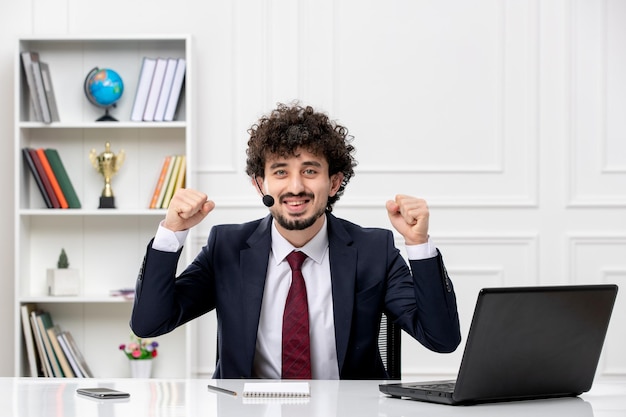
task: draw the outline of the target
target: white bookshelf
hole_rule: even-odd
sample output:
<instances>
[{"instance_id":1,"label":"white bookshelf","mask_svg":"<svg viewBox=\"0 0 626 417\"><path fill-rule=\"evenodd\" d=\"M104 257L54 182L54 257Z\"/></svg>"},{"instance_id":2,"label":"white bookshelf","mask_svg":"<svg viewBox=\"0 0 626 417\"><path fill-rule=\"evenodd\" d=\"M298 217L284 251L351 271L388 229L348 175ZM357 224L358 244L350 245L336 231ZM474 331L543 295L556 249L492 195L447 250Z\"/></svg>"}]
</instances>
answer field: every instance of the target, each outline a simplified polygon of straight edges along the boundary
<instances>
[{"instance_id":1,"label":"white bookshelf","mask_svg":"<svg viewBox=\"0 0 626 417\"><path fill-rule=\"evenodd\" d=\"M55 323L72 333L96 377L130 377L128 361L118 349L119 344L128 342L130 333L129 322L132 302L108 295L111 290L134 286L147 245L165 211L148 208L164 157L173 154L187 154L186 185L192 187L192 101L189 86L194 84L190 35L77 37L25 37L19 39L15 56L15 125L13 150L15 166L15 271L15 376L29 375L19 307L26 303L33 303L50 312ZM130 122L130 116L142 61L144 56L183 58L187 60L186 79L177 118L172 122ZM23 160L21 149L27 147L57 149L82 205L81 209L48 209L31 174ZM61 121L48 124L34 121L19 55L20 51L38 51L41 59L49 65ZM105 111L89 102L83 92L84 79L93 67L110 68L119 73L125 83L123 96L111 113L119 122L95 122ZM156 339L161 346L153 368L153 377L187 377L190 372L190 329L184 327ZM125 162L112 180L116 209L98 209L99 199L104 183L102 177L93 167L89 159L89 150L104 151L105 142L110 142L112 152L117 153L123 149L126 155ZM46 269L55 267L62 247L67 253L71 268L79 269L81 277L81 293L77 296L47 296ZM190 261L188 253L183 253L182 266Z\"/></svg>"}]
</instances>

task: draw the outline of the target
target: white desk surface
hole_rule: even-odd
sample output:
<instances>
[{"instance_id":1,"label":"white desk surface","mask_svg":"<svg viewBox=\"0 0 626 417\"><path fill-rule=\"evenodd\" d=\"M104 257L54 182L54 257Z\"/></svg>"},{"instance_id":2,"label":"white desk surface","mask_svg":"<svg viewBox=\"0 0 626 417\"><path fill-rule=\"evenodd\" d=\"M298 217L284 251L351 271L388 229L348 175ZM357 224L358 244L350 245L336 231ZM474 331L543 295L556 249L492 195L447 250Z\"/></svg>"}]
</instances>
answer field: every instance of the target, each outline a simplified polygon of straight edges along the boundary
<instances>
[{"instance_id":1,"label":"white desk surface","mask_svg":"<svg viewBox=\"0 0 626 417\"><path fill-rule=\"evenodd\" d=\"M311 397L308 401L262 400L252 403L240 395L232 396L211 392L206 388L209 383L241 393L245 380L175 379L76 379L32 378L0 378L0 416L23 417L92 417L192 416L249 417L313 417L353 416L366 417L437 416L518 416L613 417L626 415L626 379L596 381L591 391L576 398L568 398L474 405L463 407L431 404L404 399L390 398L378 392L378 384L382 381L311 381ZM131 398L124 400L94 400L77 396L76 388L104 386L130 392Z\"/></svg>"}]
</instances>

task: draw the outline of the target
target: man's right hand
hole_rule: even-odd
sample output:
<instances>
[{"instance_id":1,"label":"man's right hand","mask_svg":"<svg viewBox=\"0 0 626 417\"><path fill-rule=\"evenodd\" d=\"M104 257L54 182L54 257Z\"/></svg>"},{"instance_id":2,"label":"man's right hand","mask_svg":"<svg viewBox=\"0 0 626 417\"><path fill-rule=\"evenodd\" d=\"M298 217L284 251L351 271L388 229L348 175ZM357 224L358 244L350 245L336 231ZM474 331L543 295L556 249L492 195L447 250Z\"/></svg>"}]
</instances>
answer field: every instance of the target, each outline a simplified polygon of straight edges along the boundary
<instances>
[{"instance_id":1,"label":"man's right hand","mask_svg":"<svg viewBox=\"0 0 626 417\"><path fill-rule=\"evenodd\" d=\"M202 221L215 207L215 202L208 200L207 194L191 189L181 189L176 191L169 204L165 220L162 225L166 228L175 232L190 229Z\"/></svg>"}]
</instances>

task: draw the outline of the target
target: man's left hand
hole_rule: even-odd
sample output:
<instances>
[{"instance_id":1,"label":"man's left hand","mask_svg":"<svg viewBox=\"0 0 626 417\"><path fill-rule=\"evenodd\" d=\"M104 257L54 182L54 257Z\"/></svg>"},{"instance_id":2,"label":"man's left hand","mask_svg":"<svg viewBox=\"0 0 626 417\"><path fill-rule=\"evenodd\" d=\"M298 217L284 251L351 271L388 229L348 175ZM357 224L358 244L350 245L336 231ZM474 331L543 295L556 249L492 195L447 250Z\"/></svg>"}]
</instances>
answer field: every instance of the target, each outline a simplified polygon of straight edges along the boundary
<instances>
[{"instance_id":1,"label":"man's left hand","mask_svg":"<svg viewBox=\"0 0 626 417\"><path fill-rule=\"evenodd\" d=\"M429 216L429 210L426 201L422 199L405 195L397 195L394 200L387 201L386 206L390 220L393 226L404 238L407 245L425 244L428 240Z\"/></svg>"}]
</instances>

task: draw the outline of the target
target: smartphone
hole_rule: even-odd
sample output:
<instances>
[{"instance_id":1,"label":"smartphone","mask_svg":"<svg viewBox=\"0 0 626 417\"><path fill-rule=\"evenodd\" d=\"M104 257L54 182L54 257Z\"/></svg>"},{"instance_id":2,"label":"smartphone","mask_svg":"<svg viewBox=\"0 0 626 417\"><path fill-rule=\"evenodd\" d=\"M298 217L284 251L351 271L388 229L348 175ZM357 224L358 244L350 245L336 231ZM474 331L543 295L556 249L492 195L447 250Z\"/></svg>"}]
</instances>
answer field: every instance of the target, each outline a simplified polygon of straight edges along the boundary
<instances>
[{"instance_id":1,"label":"smartphone","mask_svg":"<svg viewBox=\"0 0 626 417\"><path fill-rule=\"evenodd\" d=\"M119 391L114 389L103 387L96 388L80 388L76 390L78 394L94 398L103 399L127 398L130 397L130 393Z\"/></svg>"}]
</instances>

